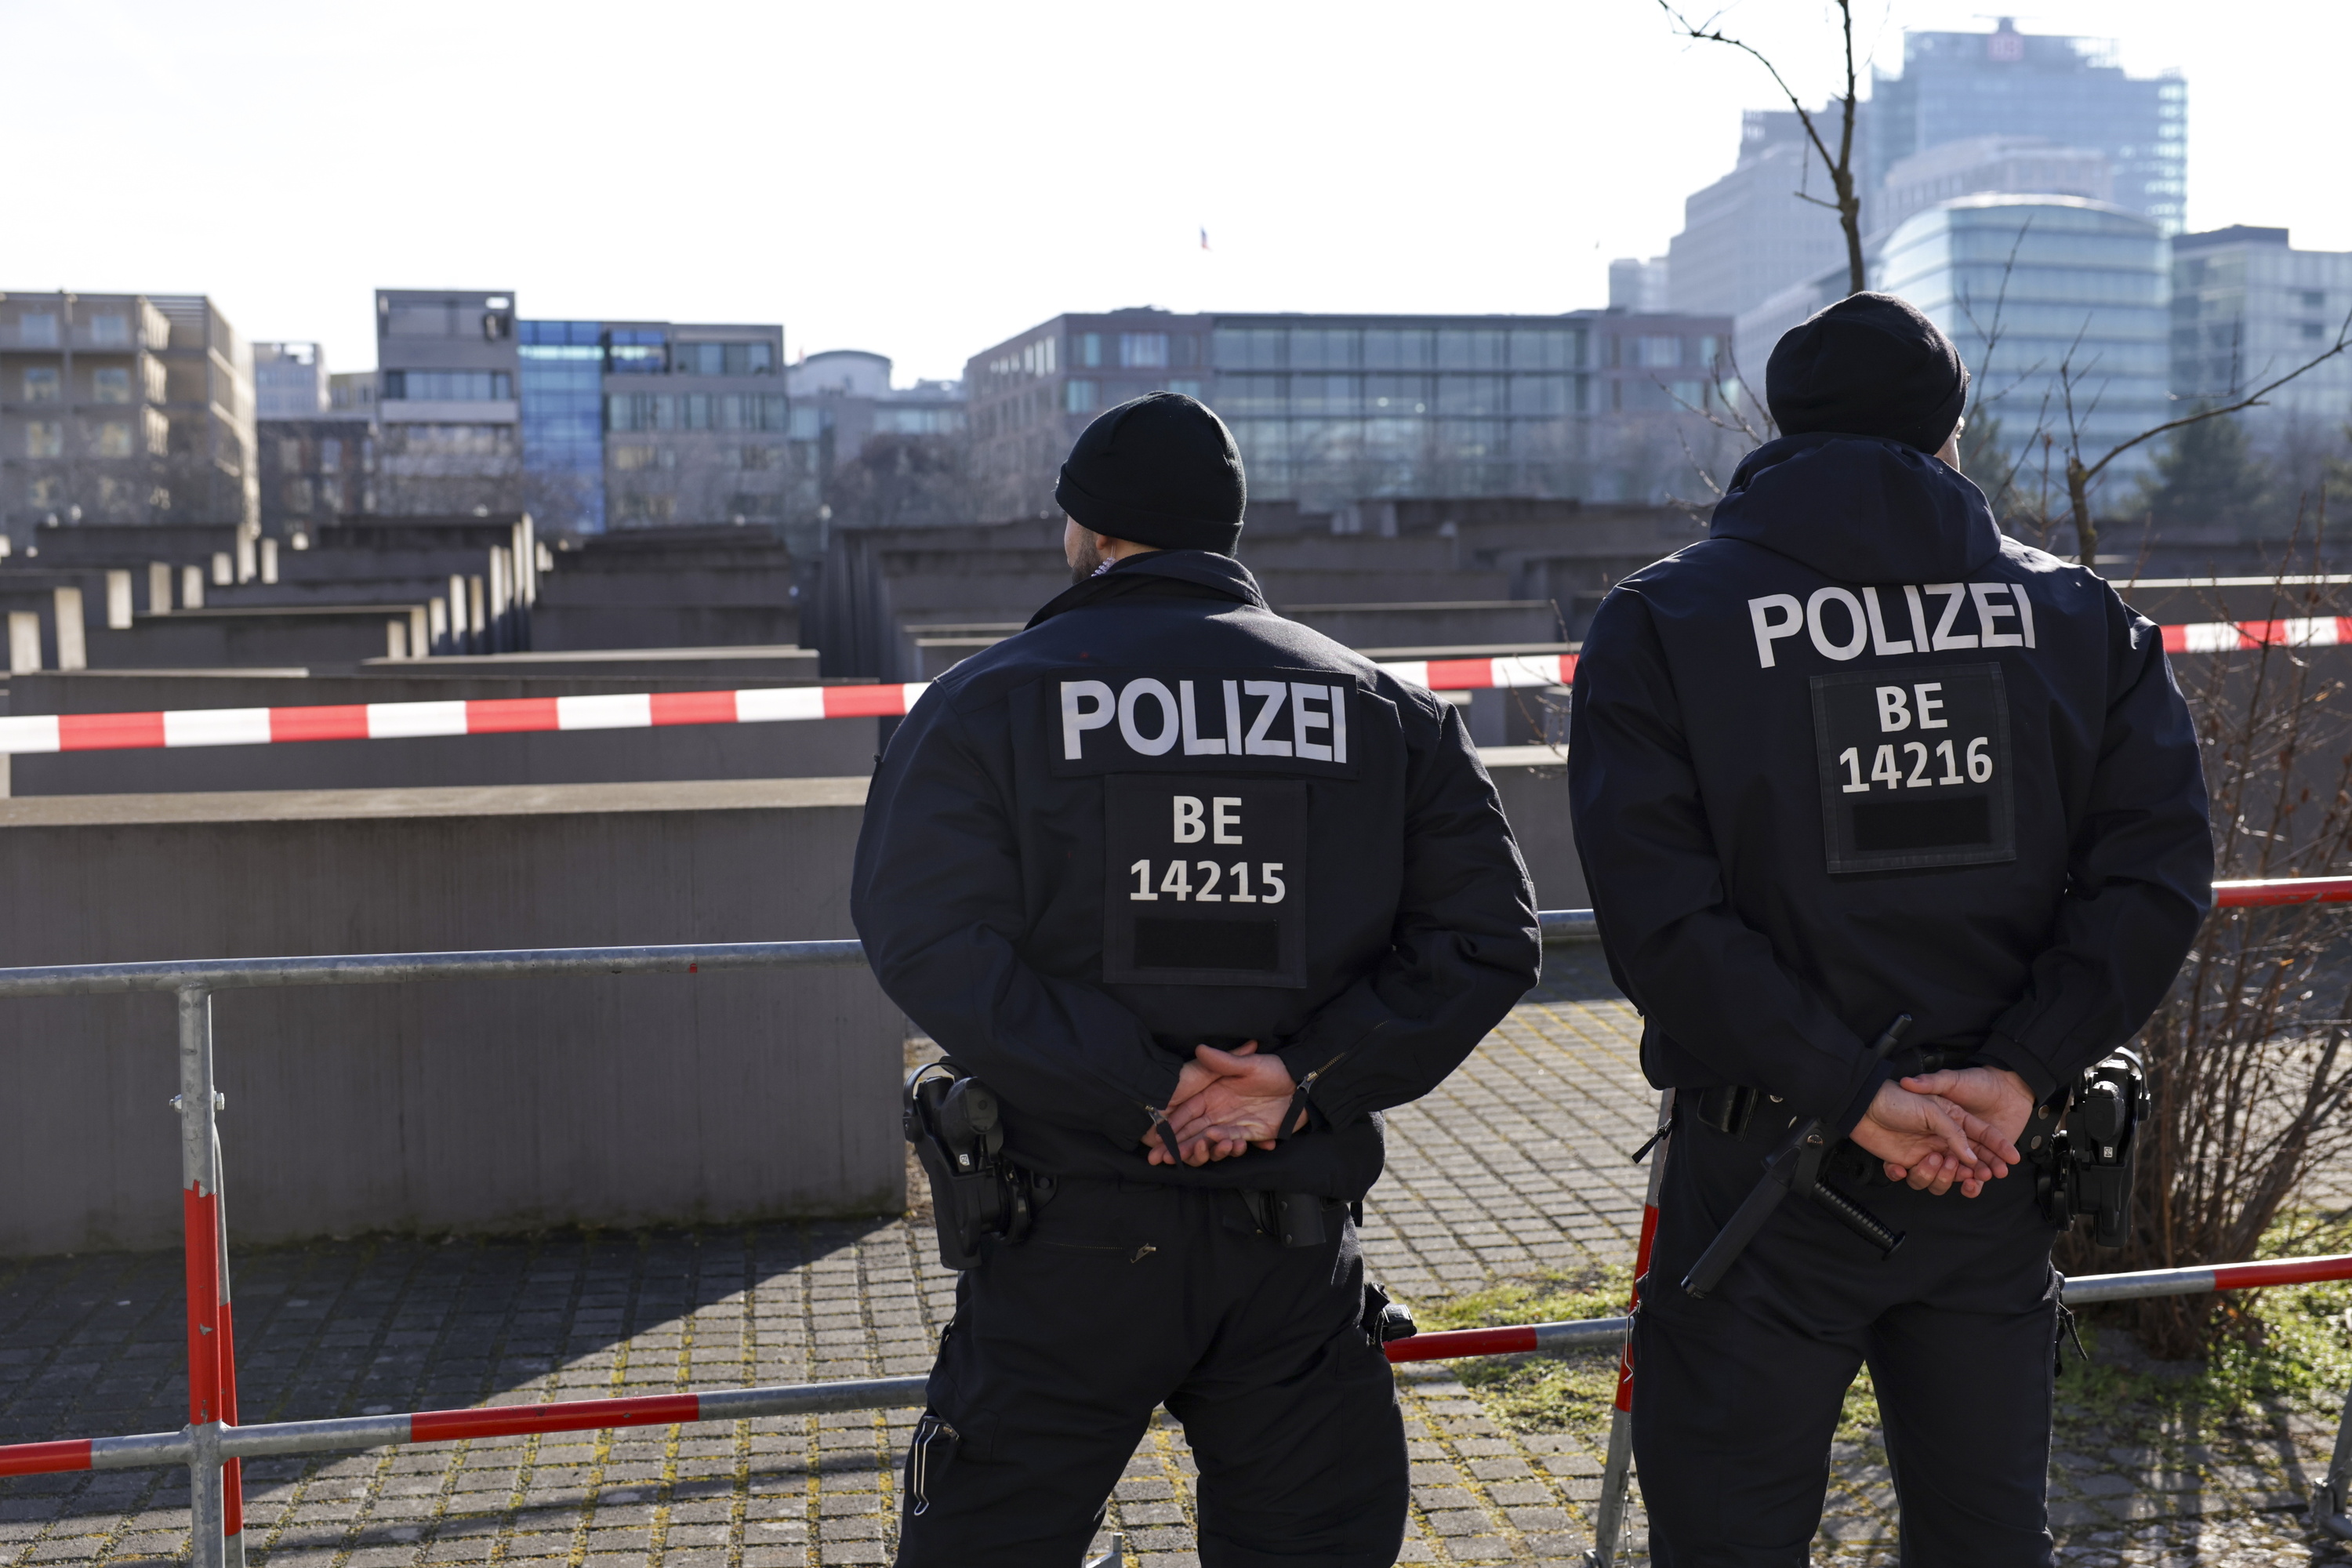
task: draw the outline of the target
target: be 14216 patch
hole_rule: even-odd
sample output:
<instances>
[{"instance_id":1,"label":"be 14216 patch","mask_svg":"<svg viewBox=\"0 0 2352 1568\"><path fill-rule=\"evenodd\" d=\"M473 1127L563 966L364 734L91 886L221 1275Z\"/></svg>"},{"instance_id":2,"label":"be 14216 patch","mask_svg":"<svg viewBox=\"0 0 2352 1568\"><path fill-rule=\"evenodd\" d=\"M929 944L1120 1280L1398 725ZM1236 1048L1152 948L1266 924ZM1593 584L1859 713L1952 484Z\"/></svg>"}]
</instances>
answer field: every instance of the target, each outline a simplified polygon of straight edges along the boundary
<instances>
[{"instance_id":1,"label":"be 14216 patch","mask_svg":"<svg viewBox=\"0 0 2352 1568\"><path fill-rule=\"evenodd\" d=\"M1991 864L2015 859L2014 792L2010 725L2000 665L1984 664L1827 673L1810 679L1828 870L1842 873Z\"/></svg>"}]
</instances>

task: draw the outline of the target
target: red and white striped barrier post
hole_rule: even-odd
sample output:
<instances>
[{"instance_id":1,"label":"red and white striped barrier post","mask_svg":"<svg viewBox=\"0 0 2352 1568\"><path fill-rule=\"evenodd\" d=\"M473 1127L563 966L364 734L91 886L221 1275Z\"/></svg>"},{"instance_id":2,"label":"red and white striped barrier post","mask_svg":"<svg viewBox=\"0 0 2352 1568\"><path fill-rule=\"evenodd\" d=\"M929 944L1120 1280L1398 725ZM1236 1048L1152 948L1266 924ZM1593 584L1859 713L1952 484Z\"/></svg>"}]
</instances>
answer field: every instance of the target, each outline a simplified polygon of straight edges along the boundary
<instances>
[{"instance_id":1,"label":"red and white striped barrier post","mask_svg":"<svg viewBox=\"0 0 2352 1568\"><path fill-rule=\"evenodd\" d=\"M1670 1089L1660 1095L1658 1130L1651 1152L1646 1193L1638 1239L1633 1281L1628 1301L1627 1333L1619 1353L1619 1367L1600 1494L1596 1507L1595 1545L1587 1555L1588 1568L1614 1568L1624 1540L1632 1461L1631 1420L1634 1372L1631 1342L1631 1322L1639 1309L1643 1285L1649 1269L1657 1226L1664 1176L1672 1142L1669 1131L1675 1092Z\"/></svg>"},{"instance_id":2,"label":"red and white striped barrier post","mask_svg":"<svg viewBox=\"0 0 2352 1568\"><path fill-rule=\"evenodd\" d=\"M233 1364L226 1341L225 1239L221 1229L210 992L192 984L177 992L181 1091L175 1101L181 1122L189 1406L188 1439L194 1563L199 1568L242 1568L242 1500L220 1450L221 1434L234 1420L225 1386L233 1386Z\"/></svg>"}]
</instances>

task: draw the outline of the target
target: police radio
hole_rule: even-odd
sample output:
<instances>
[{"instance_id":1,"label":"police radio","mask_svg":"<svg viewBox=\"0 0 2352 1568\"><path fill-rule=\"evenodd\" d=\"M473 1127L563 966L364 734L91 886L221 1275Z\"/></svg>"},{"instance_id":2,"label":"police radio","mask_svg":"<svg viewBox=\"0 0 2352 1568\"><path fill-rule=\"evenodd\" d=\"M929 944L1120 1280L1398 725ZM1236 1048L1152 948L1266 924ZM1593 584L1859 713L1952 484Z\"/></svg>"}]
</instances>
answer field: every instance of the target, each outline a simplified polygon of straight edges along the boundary
<instances>
[{"instance_id":1,"label":"police radio","mask_svg":"<svg viewBox=\"0 0 2352 1568\"><path fill-rule=\"evenodd\" d=\"M2152 1099L2140 1056L2128 1048L2117 1050L2086 1070L2070 1092L2062 1124L2053 1131L2032 1135L2027 1152L2036 1169L2036 1196L2046 1217L2062 1231L2086 1215L2093 1220L2093 1240L2102 1247L2121 1247L2129 1238L2137 1135L2152 1112ZM2045 1104L2034 1113L2037 1124L2058 1113Z\"/></svg>"},{"instance_id":2,"label":"police radio","mask_svg":"<svg viewBox=\"0 0 2352 1568\"><path fill-rule=\"evenodd\" d=\"M985 1242L994 1237L1016 1243L1027 1235L1034 1215L1031 1176L1002 1159L1003 1131L1001 1105L991 1089L949 1059L919 1068L908 1079L902 1121L905 1137L914 1147L930 1184L935 1226L943 1267L961 1271L981 1264Z\"/></svg>"}]
</instances>

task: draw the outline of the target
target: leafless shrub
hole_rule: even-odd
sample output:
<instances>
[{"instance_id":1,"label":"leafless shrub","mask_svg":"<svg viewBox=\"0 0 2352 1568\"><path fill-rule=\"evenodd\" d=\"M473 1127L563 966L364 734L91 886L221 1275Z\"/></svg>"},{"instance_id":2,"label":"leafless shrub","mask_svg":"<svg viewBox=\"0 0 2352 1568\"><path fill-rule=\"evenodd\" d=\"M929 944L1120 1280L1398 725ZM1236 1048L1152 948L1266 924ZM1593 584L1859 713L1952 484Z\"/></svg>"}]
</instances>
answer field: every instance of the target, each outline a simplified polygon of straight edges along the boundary
<instances>
[{"instance_id":1,"label":"leafless shrub","mask_svg":"<svg viewBox=\"0 0 2352 1568\"><path fill-rule=\"evenodd\" d=\"M2062 1240L2061 1267L2084 1272L2191 1266L2248 1259L2316 1168L2352 1151L2352 962L2342 912L2325 905L2215 910L2205 921L2173 993L2141 1036L2156 1105L2137 1167L2133 1236L2120 1254L2095 1248L2082 1231ZM2294 878L2339 872L2352 860L2352 712L2345 676L2352 661L2333 649L2296 646L2288 628L2273 626L2258 645L2233 652L2189 655L2178 666L2204 749L2220 879ZM2210 1295L2141 1301L2120 1309L2152 1353L2193 1356L2252 1321ZM2276 566L2265 623L2337 615L2336 595L2322 581L2292 582L2299 564L2316 578L2320 542L2315 529ZM2245 621L2216 602L2214 619Z\"/></svg>"}]
</instances>

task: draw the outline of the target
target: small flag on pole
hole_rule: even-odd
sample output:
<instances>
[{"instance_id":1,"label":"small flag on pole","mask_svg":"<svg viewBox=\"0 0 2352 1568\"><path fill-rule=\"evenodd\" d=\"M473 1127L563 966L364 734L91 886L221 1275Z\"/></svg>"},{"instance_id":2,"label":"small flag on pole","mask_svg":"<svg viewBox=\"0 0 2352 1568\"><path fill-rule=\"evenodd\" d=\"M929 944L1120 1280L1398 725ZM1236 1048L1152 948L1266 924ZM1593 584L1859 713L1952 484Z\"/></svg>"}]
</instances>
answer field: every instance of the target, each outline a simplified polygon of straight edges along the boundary
<instances>
[{"instance_id":1,"label":"small flag on pole","mask_svg":"<svg viewBox=\"0 0 2352 1568\"><path fill-rule=\"evenodd\" d=\"M1206 251L1211 248L1207 233L1204 226L1200 228L1200 247Z\"/></svg>"}]
</instances>

